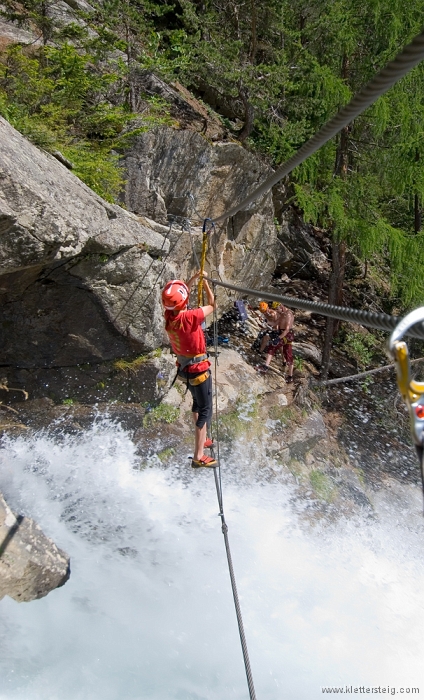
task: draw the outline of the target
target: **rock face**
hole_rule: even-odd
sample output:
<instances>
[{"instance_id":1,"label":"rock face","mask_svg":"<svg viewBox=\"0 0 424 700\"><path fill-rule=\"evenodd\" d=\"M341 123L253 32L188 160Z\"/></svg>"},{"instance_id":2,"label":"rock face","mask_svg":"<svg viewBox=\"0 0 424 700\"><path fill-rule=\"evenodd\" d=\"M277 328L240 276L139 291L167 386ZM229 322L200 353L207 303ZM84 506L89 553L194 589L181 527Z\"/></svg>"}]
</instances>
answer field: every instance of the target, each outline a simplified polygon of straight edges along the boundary
<instances>
[{"instance_id":1,"label":"rock face","mask_svg":"<svg viewBox=\"0 0 424 700\"><path fill-rule=\"evenodd\" d=\"M201 134L188 130L178 131L168 128L160 128L134 137L131 147L123 159L127 173L125 204L132 211L165 223L167 215L197 219L205 217L218 217L237 201L248 195L269 172L255 157L236 143L220 142L211 145ZM211 235L209 261L211 267L219 271L223 279L252 286L267 286L281 254L282 249L274 222L273 194L269 193L247 211L243 211L231 218L225 228L220 227ZM186 236L182 245L173 248L173 258L179 269L183 269L187 263L196 264L190 256L190 239ZM201 239L196 229L194 240L194 246L199 256Z\"/></svg>"},{"instance_id":2,"label":"rock face","mask_svg":"<svg viewBox=\"0 0 424 700\"><path fill-rule=\"evenodd\" d=\"M298 215L291 210L287 210L282 215L282 224L277 234L281 245L281 252L278 266L282 272L287 272L290 276L294 275L301 279L314 279L326 283L330 274L331 266L328 256L321 248L312 226L304 223ZM277 213L279 209L279 204L274 197Z\"/></svg>"},{"instance_id":3,"label":"rock face","mask_svg":"<svg viewBox=\"0 0 424 700\"><path fill-rule=\"evenodd\" d=\"M141 96L146 94L158 96L169 104L171 116L178 121L180 127L200 132L208 139L216 140L221 139L226 135L226 131L218 117L206 109L205 105L195 99L191 93L178 82L168 85L151 71L137 69L133 71L132 80L135 87L135 92L142 101ZM139 110L141 104L136 107Z\"/></svg>"},{"instance_id":4,"label":"rock face","mask_svg":"<svg viewBox=\"0 0 424 700\"><path fill-rule=\"evenodd\" d=\"M219 215L237 199L246 195L266 173L264 166L236 143L211 143L194 131L162 128L134 137L131 149L124 157L128 178L124 202L136 215L102 200L53 157L32 145L4 120L0 118L0 233L0 363L5 367L4 375L11 385L24 387L22 372L43 373L45 388L56 381L51 378L66 369L91 364L104 369L104 364L120 358L150 352L164 343L163 319L159 295L163 280L178 276L185 277L198 265L202 235L198 227L189 232L176 223L171 230L163 225L170 213L180 216L196 216L188 192L192 193L196 210L204 214ZM225 229L219 227L210 234L208 267L218 270L223 279L253 286L267 286L279 258L281 247L274 222L273 200L270 193L250 209L232 218ZM43 394L57 399L57 392Z\"/></svg>"},{"instance_id":5,"label":"rock face","mask_svg":"<svg viewBox=\"0 0 424 700\"><path fill-rule=\"evenodd\" d=\"M44 535L39 526L32 520L26 517L14 515L0 493L0 599L7 595L19 602L25 602L46 596L52 590L65 584L70 575L69 557Z\"/></svg>"},{"instance_id":6,"label":"rock face","mask_svg":"<svg viewBox=\"0 0 424 700\"><path fill-rule=\"evenodd\" d=\"M55 2L46 3L43 9L45 16L55 26L50 28L53 34L58 29L70 24L76 24L80 26L87 26L85 22L80 18L78 12L89 13L94 12L94 8L84 0L55 0ZM30 12L28 12L27 19L23 26L16 24L12 21L7 21L0 18L0 48L10 43L19 43L24 45L39 46L43 46L43 39L38 28L34 24ZM94 32L89 32L94 36Z\"/></svg>"},{"instance_id":7,"label":"rock face","mask_svg":"<svg viewBox=\"0 0 424 700\"><path fill-rule=\"evenodd\" d=\"M170 243L162 234L140 223L135 216L103 201L54 158L33 146L4 120L0 118L0 148L2 155L0 167L0 326L2 330L0 344L0 364L14 369L53 369L76 366L85 363L100 363L117 358L147 352L163 343L163 325L159 296L161 274L173 278L176 269L157 258L167 255Z\"/></svg>"}]
</instances>

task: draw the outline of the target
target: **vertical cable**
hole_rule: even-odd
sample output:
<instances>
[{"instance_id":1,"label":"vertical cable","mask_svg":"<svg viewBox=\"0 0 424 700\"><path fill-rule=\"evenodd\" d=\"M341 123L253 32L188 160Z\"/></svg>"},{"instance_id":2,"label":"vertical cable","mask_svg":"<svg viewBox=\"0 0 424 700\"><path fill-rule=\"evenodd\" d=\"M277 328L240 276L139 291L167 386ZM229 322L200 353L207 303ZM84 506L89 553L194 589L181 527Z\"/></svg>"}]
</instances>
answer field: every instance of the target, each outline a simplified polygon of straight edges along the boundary
<instances>
[{"instance_id":1,"label":"vertical cable","mask_svg":"<svg viewBox=\"0 0 424 700\"><path fill-rule=\"evenodd\" d=\"M223 504L223 499L219 444L219 426L218 405L217 386L218 344L216 303L215 305L213 315L214 342L215 362L215 416L218 468L214 468L214 476L219 508L219 515L221 519L221 527L224 538L224 540L233 596L244 662L250 700L256 700L256 696L245 634L233 565L228 535L228 527L226 523ZM216 285L213 284L214 297L216 292Z\"/></svg>"}]
</instances>

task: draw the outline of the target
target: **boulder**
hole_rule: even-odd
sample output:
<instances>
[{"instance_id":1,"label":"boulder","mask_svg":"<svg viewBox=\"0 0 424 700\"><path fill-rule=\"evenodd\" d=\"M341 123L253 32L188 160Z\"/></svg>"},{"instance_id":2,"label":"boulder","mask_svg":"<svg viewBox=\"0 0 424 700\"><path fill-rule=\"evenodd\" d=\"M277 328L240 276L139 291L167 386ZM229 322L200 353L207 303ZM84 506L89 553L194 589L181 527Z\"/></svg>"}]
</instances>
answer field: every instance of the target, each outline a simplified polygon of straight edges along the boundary
<instances>
[{"instance_id":1,"label":"boulder","mask_svg":"<svg viewBox=\"0 0 424 700\"><path fill-rule=\"evenodd\" d=\"M35 147L0 117L0 186L0 361L10 385L25 388L24 378L33 387L36 380L43 384L34 396L48 396L56 400L67 390L60 385L69 380L68 396L82 397L98 395L97 388L116 387L114 370L108 364L122 358L133 358L147 354L165 343L160 289L166 278L187 277L198 264L202 243L201 225L188 230L178 218L171 227L149 218L155 216L165 222L169 213L182 217L221 213L238 199L246 196L269 171L252 155L235 143L210 143L195 131L160 128L135 136L122 160L128 172L124 209L103 201L53 156ZM273 200L271 192L245 211L240 212L225 225L211 231L208 243L207 265L228 281L254 287L268 286L281 248L275 225ZM80 381L82 369L87 364L100 375L95 383L90 373L89 387ZM228 293L218 290L223 305L228 304ZM125 392L143 401L137 385L135 392Z\"/></svg>"},{"instance_id":2,"label":"boulder","mask_svg":"<svg viewBox=\"0 0 424 700\"><path fill-rule=\"evenodd\" d=\"M41 529L32 519L22 516L15 516L0 493L0 599L7 595L19 602L26 602L46 596L51 591L65 584L70 575L70 568L69 557L54 544L52 540L45 536Z\"/></svg>"},{"instance_id":3,"label":"boulder","mask_svg":"<svg viewBox=\"0 0 424 700\"><path fill-rule=\"evenodd\" d=\"M322 359L322 354L320 350L314 345L310 343L302 342L293 342L292 346L294 355L303 359L308 360L318 367L321 367Z\"/></svg>"},{"instance_id":4,"label":"boulder","mask_svg":"<svg viewBox=\"0 0 424 700\"><path fill-rule=\"evenodd\" d=\"M326 284L331 270L331 265L326 252L321 249L321 239L316 236L314 227L304 223L298 215L291 210L287 210L282 215L282 223L278 233L278 237L281 245L278 266L281 272L304 279L313 278Z\"/></svg>"},{"instance_id":5,"label":"boulder","mask_svg":"<svg viewBox=\"0 0 424 700\"><path fill-rule=\"evenodd\" d=\"M2 192L0 199L0 325L2 331L0 343L0 361L3 366L12 365L16 368L51 368L75 366L87 362L97 363L152 350L163 343L163 322L158 298L162 276L175 277L175 269L157 258L168 255L170 244L166 236L141 223L134 215L101 199L53 157L32 145L0 117L0 147L2 154L0 173Z\"/></svg>"}]
</instances>

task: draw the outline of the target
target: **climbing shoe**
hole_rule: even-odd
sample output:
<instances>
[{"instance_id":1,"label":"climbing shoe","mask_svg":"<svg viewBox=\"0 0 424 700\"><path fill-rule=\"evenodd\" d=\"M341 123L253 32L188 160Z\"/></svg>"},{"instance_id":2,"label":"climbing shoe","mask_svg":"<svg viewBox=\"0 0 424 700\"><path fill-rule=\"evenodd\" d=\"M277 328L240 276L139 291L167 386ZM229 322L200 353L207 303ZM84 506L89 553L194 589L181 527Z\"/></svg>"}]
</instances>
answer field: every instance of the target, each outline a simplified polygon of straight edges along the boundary
<instances>
[{"instance_id":1,"label":"climbing shoe","mask_svg":"<svg viewBox=\"0 0 424 700\"><path fill-rule=\"evenodd\" d=\"M291 376L287 376L285 381L287 382L285 383L293 383L293 377Z\"/></svg>"},{"instance_id":2,"label":"climbing shoe","mask_svg":"<svg viewBox=\"0 0 424 700\"><path fill-rule=\"evenodd\" d=\"M207 438L204 444L204 448L210 448L214 446L214 443L212 439L211 438Z\"/></svg>"},{"instance_id":3,"label":"climbing shoe","mask_svg":"<svg viewBox=\"0 0 424 700\"><path fill-rule=\"evenodd\" d=\"M261 373L265 374L268 370L269 369L267 365L263 364L260 364L255 366L255 370Z\"/></svg>"},{"instance_id":4,"label":"climbing shoe","mask_svg":"<svg viewBox=\"0 0 424 700\"><path fill-rule=\"evenodd\" d=\"M209 467L216 467L218 464L217 460L205 455L204 455L198 460L192 460L192 468Z\"/></svg>"}]
</instances>

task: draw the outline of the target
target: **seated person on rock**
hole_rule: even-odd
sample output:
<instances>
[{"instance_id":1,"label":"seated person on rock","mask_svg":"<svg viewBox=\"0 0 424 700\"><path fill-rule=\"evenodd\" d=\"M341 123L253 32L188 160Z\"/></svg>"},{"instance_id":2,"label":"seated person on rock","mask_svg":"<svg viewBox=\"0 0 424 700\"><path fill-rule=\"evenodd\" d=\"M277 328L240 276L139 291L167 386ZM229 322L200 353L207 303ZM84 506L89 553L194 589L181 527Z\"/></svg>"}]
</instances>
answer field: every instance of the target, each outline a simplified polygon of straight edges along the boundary
<instances>
[{"instance_id":1,"label":"seated person on rock","mask_svg":"<svg viewBox=\"0 0 424 700\"><path fill-rule=\"evenodd\" d=\"M204 333L202 329L202 324L213 311L215 302L213 293L206 279L202 280L207 296L208 305L194 309L188 309L189 290L194 281L200 276L198 271L189 281L186 285L182 280L173 280L167 283L162 293L162 302L165 309L165 329L168 335L172 349L177 356L178 376L187 381L187 385L193 399L192 411L195 428L195 446L192 467L217 467L217 461L203 453L204 447L212 447L212 440L207 439L207 425L211 422L212 412L212 381Z\"/></svg>"},{"instance_id":2,"label":"seated person on rock","mask_svg":"<svg viewBox=\"0 0 424 700\"><path fill-rule=\"evenodd\" d=\"M257 367L258 371L263 372L267 372L273 356L280 350L283 358L283 362L288 368L288 374L286 378L287 383L293 383L293 360L292 343L294 339L293 327L294 321L294 313L282 304L274 310L272 309L267 312L268 323L272 324L273 330L266 336L262 339L261 351L265 350L267 354L265 364Z\"/></svg>"},{"instance_id":3,"label":"seated person on rock","mask_svg":"<svg viewBox=\"0 0 424 700\"><path fill-rule=\"evenodd\" d=\"M265 322L266 326L264 330L260 331L257 337L251 347L251 349L262 353L268 344L269 344L271 331L277 327L277 314L275 310L269 308L267 302L261 301L259 304L259 309L264 317L263 322Z\"/></svg>"}]
</instances>

